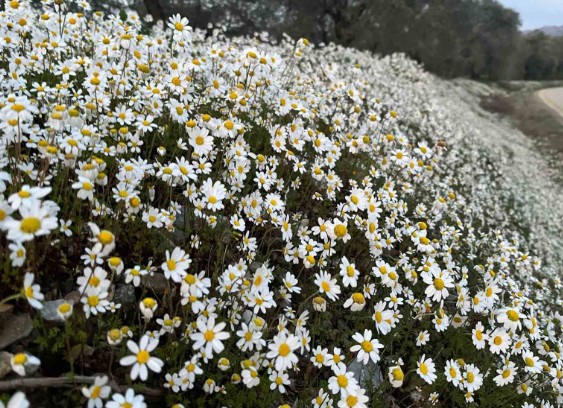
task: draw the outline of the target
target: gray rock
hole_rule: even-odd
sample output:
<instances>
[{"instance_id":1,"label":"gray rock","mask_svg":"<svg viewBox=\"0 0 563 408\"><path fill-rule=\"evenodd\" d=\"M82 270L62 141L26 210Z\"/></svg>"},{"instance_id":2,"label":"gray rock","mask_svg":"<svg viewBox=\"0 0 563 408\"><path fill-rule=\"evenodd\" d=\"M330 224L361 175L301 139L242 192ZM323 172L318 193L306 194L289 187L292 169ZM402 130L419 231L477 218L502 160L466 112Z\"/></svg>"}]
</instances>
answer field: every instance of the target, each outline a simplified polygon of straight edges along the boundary
<instances>
[{"instance_id":1,"label":"gray rock","mask_svg":"<svg viewBox=\"0 0 563 408\"><path fill-rule=\"evenodd\" d=\"M50 321L54 321L63 322L63 319L60 318L57 312L59 306L64 303L75 303L64 299L57 299L59 300L48 301L43 303L43 308L41 311L41 315L45 320Z\"/></svg>"},{"instance_id":2,"label":"gray rock","mask_svg":"<svg viewBox=\"0 0 563 408\"><path fill-rule=\"evenodd\" d=\"M366 389L368 392L379 386L383 380L381 372L378 364L373 363L373 361L369 360L368 364L364 366L363 362L358 362L355 358L348 367L348 370L354 373L354 377L358 382L362 388Z\"/></svg>"},{"instance_id":3,"label":"gray rock","mask_svg":"<svg viewBox=\"0 0 563 408\"><path fill-rule=\"evenodd\" d=\"M152 275L146 275L142 277L142 283L146 286L151 289L157 294L163 294L167 287L167 280L163 274L154 272Z\"/></svg>"},{"instance_id":4,"label":"gray rock","mask_svg":"<svg viewBox=\"0 0 563 408\"><path fill-rule=\"evenodd\" d=\"M254 314L250 310L246 310L243 312L242 319L246 324L249 324Z\"/></svg>"},{"instance_id":5,"label":"gray rock","mask_svg":"<svg viewBox=\"0 0 563 408\"><path fill-rule=\"evenodd\" d=\"M66 301L73 302L73 304L79 304L81 299L81 295L79 291L76 290L69 293L64 297Z\"/></svg>"},{"instance_id":6,"label":"gray rock","mask_svg":"<svg viewBox=\"0 0 563 408\"><path fill-rule=\"evenodd\" d=\"M128 305L136 302L135 289L134 285L126 284L118 284L115 289L115 293L113 299L114 303L120 303L126 305Z\"/></svg>"},{"instance_id":7,"label":"gray rock","mask_svg":"<svg viewBox=\"0 0 563 408\"><path fill-rule=\"evenodd\" d=\"M11 372L11 358L14 356L10 353L6 352L0 352L0 379L4 378L5 376Z\"/></svg>"},{"instance_id":8,"label":"gray rock","mask_svg":"<svg viewBox=\"0 0 563 408\"><path fill-rule=\"evenodd\" d=\"M33 323L29 314L21 314L17 315L11 314L2 314L0 317L0 350L5 348L11 344L28 336L29 336L33 329Z\"/></svg>"}]
</instances>

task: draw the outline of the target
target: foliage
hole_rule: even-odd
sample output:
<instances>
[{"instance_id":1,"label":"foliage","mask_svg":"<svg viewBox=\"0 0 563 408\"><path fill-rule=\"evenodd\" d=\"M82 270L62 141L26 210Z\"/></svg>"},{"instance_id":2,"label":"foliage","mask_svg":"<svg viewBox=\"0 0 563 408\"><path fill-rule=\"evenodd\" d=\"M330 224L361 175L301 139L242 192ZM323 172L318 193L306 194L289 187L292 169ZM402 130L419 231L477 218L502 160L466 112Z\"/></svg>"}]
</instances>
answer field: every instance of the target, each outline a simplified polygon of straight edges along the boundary
<instances>
[{"instance_id":1,"label":"foliage","mask_svg":"<svg viewBox=\"0 0 563 408\"><path fill-rule=\"evenodd\" d=\"M242 1L238 0L187 1L166 0L131 1L130 5L144 13L149 12L156 19L164 19L178 12L187 16L195 27L206 29L210 23L221 28L231 35L250 35L256 32L268 32L271 38L279 40L285 33L294 38L305 37L315 42L331 42L384 55L401 52L422 63L428 70L444 77L467 77L484 80L517 79L542 80L563 78L563 37L551 37L539 32L519 32L520 21L517 12L502 6L497 0L314 0L310 1L280 0Z\"/></svg>"}]
</instances>

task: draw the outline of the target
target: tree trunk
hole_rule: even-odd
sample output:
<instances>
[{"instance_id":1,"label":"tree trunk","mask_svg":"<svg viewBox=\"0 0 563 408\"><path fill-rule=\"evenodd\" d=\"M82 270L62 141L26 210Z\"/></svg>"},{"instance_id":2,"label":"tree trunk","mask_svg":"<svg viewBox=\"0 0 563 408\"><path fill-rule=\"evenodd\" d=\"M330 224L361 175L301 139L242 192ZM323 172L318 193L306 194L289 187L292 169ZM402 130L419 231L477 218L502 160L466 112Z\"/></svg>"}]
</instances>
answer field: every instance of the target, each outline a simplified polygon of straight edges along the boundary
<instances>
[{"instance_id":1,"label":"tree trunk","mask_svg":"<svg viewBox=\"0 0 563 408\"><path fill-rule=\"evenodd\" d=\"M155 22L159 20L166 20L168 16L161 4L160 0L143 0L143 1L148 13L152 16Z\"/></svg>"}]
</instances>

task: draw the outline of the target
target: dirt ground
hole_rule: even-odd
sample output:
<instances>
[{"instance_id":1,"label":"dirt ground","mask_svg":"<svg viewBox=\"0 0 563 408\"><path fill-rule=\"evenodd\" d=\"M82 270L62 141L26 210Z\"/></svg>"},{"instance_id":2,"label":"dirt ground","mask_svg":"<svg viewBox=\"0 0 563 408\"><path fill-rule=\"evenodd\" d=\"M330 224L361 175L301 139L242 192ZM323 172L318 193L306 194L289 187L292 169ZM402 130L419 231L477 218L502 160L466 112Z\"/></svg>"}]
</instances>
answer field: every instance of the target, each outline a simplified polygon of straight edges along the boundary
<instances>
[{"instance_id":1,"label":"dirt ground","mask_svg":"<svg viewBox=\"0 0 563 408\"><path fill-rule=\"evenodd\" d=\"M508 118L520 131L532 139L537 145L539 150L544 153L549 165L559 174L558 181L563 183L563 117L556 113L541 100L535 91L512 92L495 94L481 97L481 108Z\"/></svg>"}]
</instances>

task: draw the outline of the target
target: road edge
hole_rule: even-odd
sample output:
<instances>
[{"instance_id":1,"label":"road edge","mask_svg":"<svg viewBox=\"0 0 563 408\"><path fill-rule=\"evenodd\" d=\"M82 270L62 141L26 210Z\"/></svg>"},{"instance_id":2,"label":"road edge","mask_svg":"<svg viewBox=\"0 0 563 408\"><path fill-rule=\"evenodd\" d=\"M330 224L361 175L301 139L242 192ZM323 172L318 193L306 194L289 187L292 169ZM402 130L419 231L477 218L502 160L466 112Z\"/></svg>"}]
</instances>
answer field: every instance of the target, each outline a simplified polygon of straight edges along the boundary
<instances>
[{"instance_id":1,"label":"road edge","mask_svg":"<svg viewBox=\"0 0 563 408\"><path fill-rule=\"evenodd\" d=\"M546 95L546 91L554 88L548 88L537 91L535 94L539 100L552 110L556 115L562 119L563 119L563 108L561 107L557 104L550 98Z\"/></svg>"}]
</instances>

